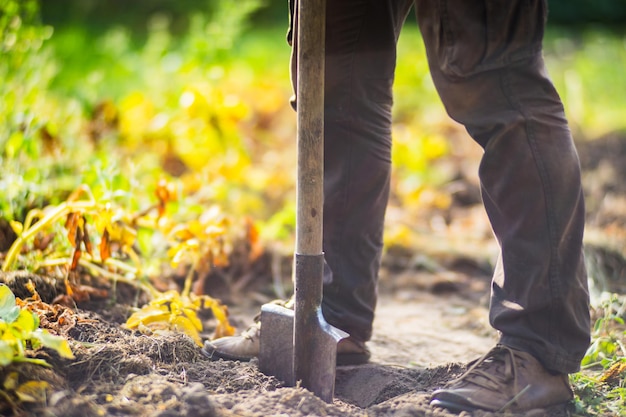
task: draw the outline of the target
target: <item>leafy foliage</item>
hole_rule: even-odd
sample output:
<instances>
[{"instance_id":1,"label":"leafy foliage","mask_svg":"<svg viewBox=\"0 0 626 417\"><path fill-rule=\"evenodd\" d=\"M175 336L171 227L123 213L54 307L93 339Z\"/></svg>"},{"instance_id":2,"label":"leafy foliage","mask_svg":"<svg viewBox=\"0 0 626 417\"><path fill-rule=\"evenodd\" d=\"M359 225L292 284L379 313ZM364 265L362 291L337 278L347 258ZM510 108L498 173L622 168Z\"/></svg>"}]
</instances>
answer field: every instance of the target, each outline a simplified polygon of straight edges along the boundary
<instances>
[{"instance_id":1,"label":"leafy foliage","mask_svg":"<svg viewBox=\"0 0 626 417\"><path fill-rule=\"evenodd\" d=\"M626 328L623 315L626 311L626 301L615 295L611 295L601 305L599 309L605 313L595 321L592 337L593 341L582 362L583 371L571 376L572 381L576 395L576 406L577 412L584 416L605 415L619 415L623 414L626 401L626 348L624 344L626 340Z\"/></svg>"},{"instance_id":2,"label":"leafy foliage","mask_svg":"<svg viewBox=\"0 0 626 417\"><path fill-rule=\"evenodd\" d=\"M216 335L226 335L234 333L228 322L226 308L209 296L190 296L192 277L200 273L207 273L212 266L228 264L228 258L225 250L228 222L216 206L198 220L194 219L186 223L177 223L167 216L167 204L173 197L166 182L161 182L157 190L158 203L138 213L129 213L122 207L107 203L103 204L96 201L88 187L82 186L60 205L30 212L24 224L14 221L12 225L19 236L8 252L3 265L3 270L11 270L24 246L37 235L58 225L63 221L69 245L52 248L55 252L45 254L38 265L30 267L34 269L66 266L66 286L69 296L75 298L81 295L67 277L77 271L80 266L104 275L112 279L124 281L145 289L155 298L145 309L131 316L127 324L131 328L144 327L160 323L168 323L170 328L182 330L199 343L198 331L203 330L195 312L201 308L210 308L218 321ZM169 253L173 266L178 266L185 261L190 267L182 297L176 292L159 293L146 278L144 264L134 248L140 226L147 233L165 237L162 242L171 246ZM95 252L90 236L99 237L99 254ZM35 247L28 254L37 253L49 249ZM33 218L42 217L33 225ZM48 271L47 275L54 276L54 271ZM88 198L79 199L83 194Z\"/></svg>"},{"instance_id":3,"label":"leafy foliage","mask_svg":"<svg viewBox=\"0 0 626 417\"><path fill-rule=\"evenodd\" d=\"M10 371L3 373L4 379L0 388L0 396L16 414L20 407L18 403L41 403L45 401L49 383L44 381L20 378L19 373L7 367L11 364L28 363L48 367L49 365L45 360L31 357L29 351L44 347L56 351L62 358L75 359L67 340L60 336L51 334L47 329L40 328L40 322L42 315L40 307L43 305L31 282L27 285L33 294L33 298L26 300L17 299L6 285L0 283L0 367ZM44 310L52 310L50 306L46 304Z\"/></svg>"},{"instance_id":4,"label":"leafy foliage","mask_svg":"<svg viewBox=\"0 0 626 417\"><path fill-rule=\"evenodd\" d=\"M555 29L550 33L546 47L546 60L555 83L562 97L570 123L575 132L592 139L614 131L626 130L626 123L623 117L625 106L621 92L626 90L626 81L622 75L622 69L626 64L626 35L619 33L615 34L603 29L581 30L574 33Z\"/></svg>"},{"instance_id":5,"label":"leafy foliage","mask_svg":"<svg viewBox=\"0 0 626 417\"><path fill-rule=\"evenodd\" d=\"M47 362L41 359L28 358L25 351L30 348L35 349L43 346L54 350L62 356L71 359L73 355L66 340L61 337L50 334L47 330L39 328L39 317L26 308L20 308L16 303L16 298L6 285L0 283L0 366L5 366L13 362L28 362L47 366Z\"/></svg>"},{"instance_id":6,"label":"leafy foliage","mask_svg":"<svg viewBox=\"0 0 626 417\"><path fill-rule=\"evenodd\" d=\"M0 7L0 80L0 98L0 162L4 168L0 181L4 197L0 202L0 215L10 218L24 214L20 210L25 205L36 204L41 196L37 182L40 172L33 167L22 170L18 168L23 161L39 158L45 149L40 136L41 129L55 112L50 110L48 101L38 93L47 86L53 71L49 54L43 50L42 45L52 34L52 28L43 26L38 23L38 2L34 0L0 0ZM40 168L48 165L47 160Z\"/></svg>"},{"instance_id":7,"label":"leafy foliage","mask_svg":"<svg viewBox=\"0 0 626 417\"><path fill-rule=\"evenodd\" d=\"M49 120L39 120L28 137L21 126L6 134L4 157L9 163L0 180L7 188L0 216L8 220L17 238L3 259L3 271L26 268L65 280L69 298L79 301L90 295L77 281L79 270L140 287L153 297L153 301L129 318L129 327L143 330L164 324L171 330L184 331L198 342L202 326L195 313L209 308L217 321L216 336L232 334L225 307L209 296L191 294L191 279L227 263L234 233L231 218L223 214L217 203L238 202L231 207L245 207L247 192L250 203L263 208L262 183L249 193L250 152L240 132L248 121L251 108L238 96L252 89L240 84L241 72L226 76L226 54L242 29L245 18L259 3L255 0L241 2L210 2L211 14L193 14L188 35L176 39L170 34L168 18L158 14L150 19L145 45L137 50L130 34L121 28L112 28L96 43L101 57L79 55L82 60L66 59L64 47L72 44L72 51L93 49L93 45L79 44L86 37L71 30L58 33L54 50L40 46L53 31L37 24L37 1L28 2L34 37L40 41L32 55L17 50L16 59L33 59L39 67L53 69L33 85L33 102L14 109L17 113L39 112L51 102L67 113L56 111ZM158 276L168 268L188 271L183 292L157 291L150 279ZM26 3L10 2L14 15L26 15ZM265 108L272 99L276 108L277 92L270 92L258 105ZM16 65L6 71L28 76L29 67ZM243 226L246 237L254 227L247 218ZM62 71L53 70L59 63L54 57L62 58L66 65ZM8 90L24 79L7 79ZM158 310L167 311L167 317L152 314ZM164 78L174 81L163 85ZM254 86L254 92L266 86Z\"/></svg>"},{"instance_id":8,"label":"leafy foliage","mask_svg":"<svg viewBox=\"0 0 626 417\"><path fill-rule=\"evenodd\" d=\"M46 391L49 386L48 382L44 381L28 380L22 383L19 382L19 376L17 372L10 372L6 377L0 390L0 395L11 405L14 410L18 407L13 403L12 396L15 396L20 402L43 403L46 397Z\"/></svg>"},{"instance_id":9,"label":"leafy foliage","mask_svg":"<svg viewBox=\"0 0 626 417\"><path fill-rule=\"evenodd\" d=\"M206 295L197 296L193 294L181 295L176 291L168 291L155 298L151 302L132 314L125 323L126 327L150 334L166 331L180 331L191 337L198 346L203 346L200 336L203 326L196 312L203 308L210 308L218 323L213 337L217 338L234 334L234 328L228 323L227 310L218 301Z\"/></svg>"}]
</instances>

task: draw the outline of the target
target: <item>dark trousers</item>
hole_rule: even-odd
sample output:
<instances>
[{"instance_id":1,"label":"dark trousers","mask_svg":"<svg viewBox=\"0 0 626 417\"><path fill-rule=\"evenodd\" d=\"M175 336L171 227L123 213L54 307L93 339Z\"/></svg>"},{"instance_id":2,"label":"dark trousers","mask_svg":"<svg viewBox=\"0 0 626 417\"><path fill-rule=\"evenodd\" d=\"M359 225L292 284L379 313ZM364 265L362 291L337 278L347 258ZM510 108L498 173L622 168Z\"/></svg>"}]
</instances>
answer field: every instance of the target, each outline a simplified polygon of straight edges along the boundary
<instances>
[{"instance_id":1,"label":"dark trousers","mask_svg":"<svg viewBox=\"0 0 626 417\"><path fill-rule=\"evenodd\" d=\"M392 89L399 32L413 4L425 45L432 78L448 114L466 127L469 134L485 150L479 170L484 205L501 250L492 283L490 322L501 334L501 343L533 353L551 371L566 373L576 372L589 343L590 326L587 283L582 253L584 210L579 164L560 98L547 75L541 49L547 10L544 0L328 0L327 5L325 95L324 249L327 266L324 281L323 313L328 322L364 341L371 337L377 294L377 280L381 256L384 218L389 195L391 160Z\"/></svg>"}]
</instances>

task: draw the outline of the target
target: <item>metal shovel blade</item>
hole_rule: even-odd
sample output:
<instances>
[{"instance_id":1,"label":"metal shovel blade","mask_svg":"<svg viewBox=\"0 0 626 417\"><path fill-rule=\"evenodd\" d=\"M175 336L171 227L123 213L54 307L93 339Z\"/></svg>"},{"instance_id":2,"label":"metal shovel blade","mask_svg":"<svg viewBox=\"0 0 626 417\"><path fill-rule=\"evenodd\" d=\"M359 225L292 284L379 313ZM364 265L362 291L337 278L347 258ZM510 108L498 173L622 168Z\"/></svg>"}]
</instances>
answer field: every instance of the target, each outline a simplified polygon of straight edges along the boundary
<instances>
[{"instance_id":1,"label":"metal shovel blade","mask_svg":"<svg viewBox=\"0 0 626 417\"><path fill-rule=\"evenodd\" d=\"M259 370L267 375L274 376L289 386L295 386L295 376L293 367L294 337L294 311L283 306L269 303L262 306L260 319L261 323L260 336L259 365Z\"/></svg>"},{"instance_id":2,"label":"metal shovel blade","mask_svg":"<svg viewBox=\"0 0 626 417\"><path fill-rule=\"evenodd\" d=\"M317 308L311 317L312 321L304 330L308 335L299 335L297 344L301 344L305 347L295 350L294 371L295 377L301 384L327 403L333 402L335 385L337 344L342 339L348 337L347 333L330 325L324 320L321 308Z\"/></svg>"},{"instance_id":3,"label":"metal shovel blade","mask_svg":"<svg viewBox=\"0 0 626 417\"><path fill-rule=\"evenodd\" d=\"M272 375L285 382L286 386L294 386L299 381L303 387L308 389L326 402L332 402L334 394L337 344L342 338L349 337L347 333L328 324L323 317L320 304L321 294L321 282L323 271L323 255L313 256L295 254L295 274L300 285L296 284L295 311L276 304L264 304L261 309L261 318L259 368L265 374Z\"/></svg>"},{"instance_id":4,"label":"metal shovel blade","mask_svg":"<svg viewBox=\"0 0 626 417\"><path fill-rule=\"evenodd\" d=\"M326 402L332 402L334 394L336 367L337 344L342 339L348 337L347 333L332 326L326 322L323 316L321 307L324 260L323 254L317 255L311 255L295 254L296 287L295 292L294 338L294 374L297 381L301 381L302 386L308 389Z\"/></svg>"}]
</instances>

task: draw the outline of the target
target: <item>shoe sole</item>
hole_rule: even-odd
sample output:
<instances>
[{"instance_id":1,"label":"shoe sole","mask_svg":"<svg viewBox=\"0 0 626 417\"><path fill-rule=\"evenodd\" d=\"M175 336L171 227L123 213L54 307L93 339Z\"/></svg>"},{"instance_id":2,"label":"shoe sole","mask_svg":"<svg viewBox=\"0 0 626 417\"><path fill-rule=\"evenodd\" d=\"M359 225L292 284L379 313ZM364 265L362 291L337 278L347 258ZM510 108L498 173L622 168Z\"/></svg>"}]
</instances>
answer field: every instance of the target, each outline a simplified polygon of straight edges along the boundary
<instances>
[{"instance_id":1,"label":"shoe sole","mask_svg":"<svg viewBox=\"0 0 626 417\"><path fill-rule=\"evenodd\" d=\"M468 412L472 412L478 410L478 408L467 406L469 405L464 405L444 400L435 399L430 402L431 407L435 407L444 408L455 413L459 413L464 411Z\"/></svg>"},{"instance_id":2,"label":"shoe sole","mask_svg":"<svg viewBox=\"0 0 626 417\"><path fill-rule=\"evenodd\" d=\"M254 358L248 357L243 357L232 355L222 352L215 350L217 349L209 350L205 345L201 350L201 352L204 356L213 361L216 361L220 359L231 361L248 362Z\"/></svg>"},{"instance_id":3,"label":"shoe sole","mask_svg":"<svg viewBox=\"0 0 626 417\"><path fill-rule=\"evenodd\" d=\"M338 353L336 359L336 365L341 366L362 365L368 363L371 356L371 354L367 353Z\"/></svg>"}]
</instances>

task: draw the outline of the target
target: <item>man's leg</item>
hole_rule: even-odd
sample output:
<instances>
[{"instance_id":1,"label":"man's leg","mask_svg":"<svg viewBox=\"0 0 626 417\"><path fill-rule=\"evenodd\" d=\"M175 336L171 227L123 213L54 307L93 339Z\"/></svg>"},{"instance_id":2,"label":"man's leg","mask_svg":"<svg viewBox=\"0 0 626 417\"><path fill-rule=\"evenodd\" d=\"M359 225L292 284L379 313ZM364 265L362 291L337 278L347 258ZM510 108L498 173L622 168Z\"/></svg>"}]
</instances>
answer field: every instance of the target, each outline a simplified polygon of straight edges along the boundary
<instances>
[{"instance_id":1,"label":"man's leg","mask_svg":"<svg viewBox=\"0 0 626 417\"><path fill-rule=\"evenodd\" d=\"M388 201L391 164L391 131L392 89L396 59L396 45L400 30L412 4L412 0L345 0L327 2L325 116L324 239L323 244L327 266L324 280L323 313L329 323L348 332L356 340L363 342L370 340L377 294L377 282L383 243L383 222Z\"/></svg>"},{"instance_id":2,"label":"man's leg","mask_svg":"<svg viewBox=\"0 0 626 417\"><path fill-rule=\"evenodd\" d=\"M324 187L324 233L323 248L326 259L322 308L325 319L331 324L349 333L351 337L338 345L338 362L364 362L370 357L364 343L371 337L377 294L378 273L383 243L383 223L388 200L391 163L391 124L392 88L396 59L396 44L401 28L414 0L354 0L332 1L327 1L326 37ZM244 360L258 354L258 326L240 337L219 339L205 343L205 353L211 357ZM293 47L292 62L292 80L296 80L297 30L292 30L289 37ZM297 109L297 97L293 104Z\"/></svg>"},{"instance_id":3,"label":"man's leg","mask_svg":"<svg viewBox=\"0 0 626 417\"><path fill-rule=\"evenodd\" d=\"M501 332L501 344L485 362L494 365L491 369L514 362L513 371L537 358L541 365L533 371L543 382L558 377L551 385L558 388L556 393L539 383L544 392L535 392L533 387L528 394L542 398L520 398L511 408L542 406L568 399L571 394L564 389L563 375L576 371L588 346L590 328L587 283L582 254L584 210L579 163L560 99L546 73L541 52L546 6L543 0L486 1L450 0L436 2L417 0L417 11L434 82L449 114L463 125L485 151L479 171L484 204L502 252L493 279L490 312L490 323ZM481 372L475 371L456 386L435 395L436 402L458 402L466 409L496 407L491 403L463 402L461 397L493 386L492 382L475 376ZM495 390L505 391L496 384Z\"/></svg>"}]
</instances>

